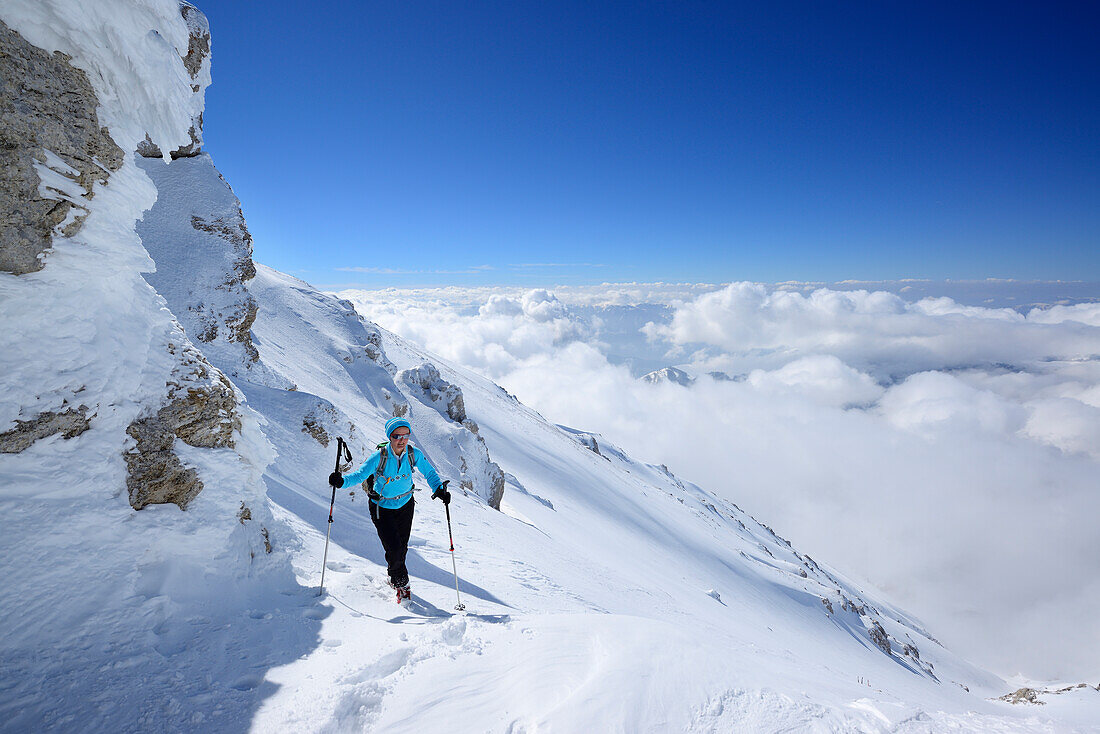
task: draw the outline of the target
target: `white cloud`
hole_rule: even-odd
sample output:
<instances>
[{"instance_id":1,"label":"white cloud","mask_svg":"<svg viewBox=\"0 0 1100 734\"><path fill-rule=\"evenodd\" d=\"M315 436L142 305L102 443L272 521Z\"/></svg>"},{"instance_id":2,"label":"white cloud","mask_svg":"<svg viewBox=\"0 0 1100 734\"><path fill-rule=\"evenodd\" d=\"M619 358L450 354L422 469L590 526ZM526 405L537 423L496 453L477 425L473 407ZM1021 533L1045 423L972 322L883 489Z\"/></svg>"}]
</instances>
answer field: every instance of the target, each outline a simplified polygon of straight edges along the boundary
<instances>
[{"instance_id":1,"label":"white cloud","mask_svg":"<svg viewBox=\"0 0 1100 734\"><path fill-rule=\"evenodd\" d=\"M916 371L1002 363L1029 363L1052 358L1071 359L1100 354L1100 304L1084 304L1047 310L1034 309L1025 316L1011 309L964 306L944 297L910 303L888 292L816 290L809 294L771 290L760 284L734 283L721 290L705 294L677 309L670 323L646 325L646 337L688 350L703 348L712 368L738 371L755 367L773 368L801 356L824 353L835 355L850 365L884 379L903 377ZM1057 323L1065 328L1048 328Z\"/></svg>"},{"instance_id":2,"label":"white cloud","mask_svg":"<svg viewBox=\"0 0 1100 734\"><path fill-rule=\"evenodd\" d=\"M868 375L850 367L832 355L819 355L795 360L774 371L755 370L746 377L746 382L762 393L779 396L797 395L811 404L838 407L854 406L871 404L882 395L883 389Z\"/></svg>"},{"instance_id":3,"label":"white cloud","mask_svg":"<svg viewBox=\"0 0 1100 734\"><path fill-rule=\"evenodd\" d=\"M947 645L1007 674L1095 676L1100 629L1094 610L1100 603L1100 535L1094 530L1100 502L1100 305L1093 303L1028 310L974 307L941 296L911 303L894 294L874 291L786 290L739 282L725 287L682 284L630 284L552 289L434 289L419 291L344 292L367 317L455 362L483 372L553 421L601 433L641 459L670 466L676 473L735 501L809 553L886 589L902 606L919 615ZM590 317L595 304L667 315L646 328L651 350L672 349L680 365L698 376L716 368L740 377L732 382L701 377L692 387L645 383L608 357L607 325Z\"/></svg>"}]
</instances>

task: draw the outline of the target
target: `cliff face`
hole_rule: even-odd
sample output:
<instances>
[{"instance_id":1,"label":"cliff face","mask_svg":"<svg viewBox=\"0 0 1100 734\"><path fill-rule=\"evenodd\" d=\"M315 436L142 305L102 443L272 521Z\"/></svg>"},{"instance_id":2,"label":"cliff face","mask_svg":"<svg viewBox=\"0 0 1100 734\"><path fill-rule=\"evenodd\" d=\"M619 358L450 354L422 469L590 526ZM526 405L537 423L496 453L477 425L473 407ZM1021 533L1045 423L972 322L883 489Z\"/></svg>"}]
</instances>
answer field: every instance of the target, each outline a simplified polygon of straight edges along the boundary
<instances>
[{"instance_id":1,"label":"cliff face","mask_svg":"<svg viewBox=\"0 0 1100 734\"><path fill-rule=\"evenodd\" d=\"M78 233L89 213L88 204L94 193L94 184L103 183L122 165L123 153L100 122L97 112L98 100L85 72L73 66L71 57L57 50L51 54L27 42L21 35L0 21L0 137L0 251L0 271L22 275L42 269L54 236L71 237Z\"/></svg>"}]
</instances>

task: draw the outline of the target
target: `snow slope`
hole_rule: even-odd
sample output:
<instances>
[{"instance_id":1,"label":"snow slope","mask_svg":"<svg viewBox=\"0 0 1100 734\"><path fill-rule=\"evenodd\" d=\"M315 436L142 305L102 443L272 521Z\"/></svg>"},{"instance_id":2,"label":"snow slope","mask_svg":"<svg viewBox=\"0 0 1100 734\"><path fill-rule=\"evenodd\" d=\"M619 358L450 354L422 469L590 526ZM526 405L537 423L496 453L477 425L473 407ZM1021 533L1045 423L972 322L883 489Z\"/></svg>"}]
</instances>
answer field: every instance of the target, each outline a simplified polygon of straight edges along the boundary
<instances>
[{"instance_id":1,"label":"snow slope","mask_svg":"<svg viewBox=\"0 0 1100 734\"><path fill-rule=\"evenodd\" d=\"M1081 689L1034 708L994 700L1011 686L949 653L904 612L800 552L728 501L628 455L594 434L551 424L496 386L364 321L349 304L263 266L253 268L239 203L208 157L139 161L131 153L97 193L79 239L57 240L43 271L0 278L5 324L0 343L0 431L44 409L85 403L91 426L75 437L48 436L0 459L0 511L5 581L0 587L0 729L7 731L775 731L1088 730L1100 710L1092 689ZM188 33L173 2L108 0L89 9L67 0L45 3L5 2L2 19L36 44L68 52L90 75L112 134L126 152L149 137L164 152L188 143L196 101L177 68ZM409 563L417 603L408 610L395 606L383 584L384 560L359 487L338 492L323 596L318 597L336 436L347 438L357 463L367 458L388 416L408 415L418 447L452 483L453 557L442 506L419 493ZM205 485L185 510L167 504L132 510L126 496L127 426L162 405L183 353L231 383L239 425L226 448L170 447ZM459 594L468 613L451 614Z\"/></svg>"}]
</instances>

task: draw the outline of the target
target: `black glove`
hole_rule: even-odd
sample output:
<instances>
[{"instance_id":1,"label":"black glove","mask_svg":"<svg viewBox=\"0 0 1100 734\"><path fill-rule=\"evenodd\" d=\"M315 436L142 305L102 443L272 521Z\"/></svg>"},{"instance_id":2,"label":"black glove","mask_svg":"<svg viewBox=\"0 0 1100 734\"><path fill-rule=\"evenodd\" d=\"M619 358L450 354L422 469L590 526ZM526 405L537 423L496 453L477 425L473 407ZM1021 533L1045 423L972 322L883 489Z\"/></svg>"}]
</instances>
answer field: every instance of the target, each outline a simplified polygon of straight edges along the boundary
<instances>
[{"instance_id":1,"label":"black glove","mask_svg":"<svg viewBox=\"0 0 1100 734\"><path fill-rule=\"evenodd\" d=\"M343 487L344 481L342 474L337 471L332 473L331 473L328 480L330 485L338 489Z\"/></svg>"},{"instance_id":2,"label":"black glove","mask_svg":"<svg viewBox=\"0 0 1100 734\"><path fill-rule=\"evenodd\" d=\"M451 500L451 496L449 492L446 488L446 483L434 491L432 495L432 499L441 499L445 505L449 505Z\"/></svg>"}]
</instances>

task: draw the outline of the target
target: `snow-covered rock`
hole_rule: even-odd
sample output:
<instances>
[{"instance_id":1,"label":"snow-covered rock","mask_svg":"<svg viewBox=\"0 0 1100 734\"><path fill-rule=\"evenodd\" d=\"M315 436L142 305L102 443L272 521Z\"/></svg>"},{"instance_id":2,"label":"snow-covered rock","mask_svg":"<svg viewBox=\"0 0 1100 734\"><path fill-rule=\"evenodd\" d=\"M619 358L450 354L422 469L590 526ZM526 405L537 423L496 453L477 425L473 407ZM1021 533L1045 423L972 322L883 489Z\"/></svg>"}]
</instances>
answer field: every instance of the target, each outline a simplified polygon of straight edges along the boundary
<instances>
[{"instance_id":1,"label":"snow-covered rock","mask_svg":"<svg viewBox=\"0 0 1100 734\"><path fill-rule=\"evenodd\" d=\"M158 188L158 202L144 214L136 229L147 251L158 265L155 272L146 273L145 278L164 297L192 340L231 377L255 373L251 378L275 384L277 380L257 366L258 353L252 341L251 328L259 308L246 285L257 273L252 258L252 241L239 202L206 153L165 163L162 159L142 159L138 163Z\"/></svg>"},{"instance_id":2,"label":"snow-covered rock","mask_svg":"<svg viewBox=\"0 0 1100 734\"><path fill-rule=\"evenodd\" d=\"M183 64L192 81L193 99L193 109L189 130L190 142L171 151L169 155L172 160L199 155L202 147L202 119L205 90L210 82L211 59L210 32L207 17L193 5L185 0L179 0L179 9L181 17L185 20L188 31L188 43L186 53L183 57ZM164 154L148 135L138 146L137 152L144 157L155 158L163 158Z\"/></svg>"}]
</instances>

